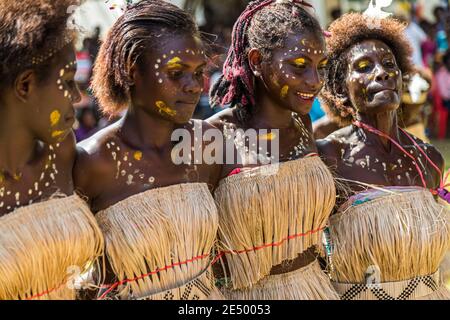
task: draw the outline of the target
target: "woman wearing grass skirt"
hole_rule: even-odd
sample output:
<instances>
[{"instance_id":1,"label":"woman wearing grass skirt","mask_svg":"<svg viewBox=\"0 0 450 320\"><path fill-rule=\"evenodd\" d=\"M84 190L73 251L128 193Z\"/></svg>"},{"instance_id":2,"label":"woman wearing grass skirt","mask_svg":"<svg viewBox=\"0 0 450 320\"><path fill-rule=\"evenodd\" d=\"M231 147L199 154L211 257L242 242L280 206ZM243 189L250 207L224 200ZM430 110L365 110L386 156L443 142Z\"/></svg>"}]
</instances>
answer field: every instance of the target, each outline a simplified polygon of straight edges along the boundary
<instances>
[{"instance_id":1,"label":"woman wearing grass skirt","mask_svg":"<svg viewBox=\"0 0 450 320\"><path fill-rule=\"evenodd\" d=\"M439 267L450 244L449 212L442 203L450 198L444 186L442 172L444 165L443 158L437 149L406 132L398 126L397 113L400 104L402 87L402 76L412 72L410 47L403 35L404 26L393 18L382 19L355 13L344 16L330 26L331 36L327 41L330 58L322 100L328 114L348 126L335 132L323 140L318 141L319 150L322 157L335 172L340 191L337 212L331 217L328 238L329 267L334 286L342 299L395 300L424 299L448 299L450 294L442 282Z\"/></svg>"},{"instance_id":2,"label":"woman wearing grass skirt","mask_svg":"<svg viewBox=\"0 0 450 320\"><path fill-rule=\"evenodd\" d=\"M73 104L80 99L80 93L74 81L76 62L72 31L66 29L68 19L67 8L78 3L70 0L53 1L3 1L0 7L0 150L0 300L23 299L75 299L77 295L75 280L88 269L102 253L103 239L94 217L85 202L74 193L72 171L75 158L75 141L71 129L74 122Z\"/></svg>"},{"instance_id":3,"label":"woman wearing grass skirt","mask_svg":"<svg viewBox=\"0 0 450 320\"><path fill-rule=\"evenodd\" d=\"M164 1L144 0L127 7L123 15L114 24L100 50L94 70L93 88L103 111L112 116L126 109L126 114L116 123L104 129L80 144L75 173L77 189L87 196L105 237L108 262L106 282L98 298L187 300L194 299L221 299L223 295L216 289L211 269L211 252L215 242L218 225L217 209L210 191L221 176L221 164L209 165L195 161L177 162L177 145L188 142L201 148L205 147L194 133L213 128L208 123L190 119L201 95L206 58L198 29L191 16L177 7ZM195 160L190 147L182 156ZM172 136L178 128L184 138Z\"/></svg>"},{"instance_id":4,"label":"woman wearing grass skirt","mask_svg":"<svg viewBox=\"0 0 450 320\"><path fill-rule=\"evenodd\" d=\"M305 10L311 7L303 1L252 1L240 16L233 29L233 40L224 69L224 75L213 87L211 93L212 104L232 104L230 108L208 120L214 125L221 128L226 139L235 142L244 169L237 168L231 175L221 181L215 192L220 218L219 236L221 256L224 268L217 268L217 275L222 285L222 291L229 299L301 299L338 299L327 275L322 271L317 258L317 250L322 238L322 232L335 201L335 189L332 174L318 156L312 134L311 121L308 115L314 99L322 87L322 78L327 61L323 33L317 20ZM243 131L255 133L255 139L250 138L250 134L242 135Z\"/></svg>"}]
</instances>

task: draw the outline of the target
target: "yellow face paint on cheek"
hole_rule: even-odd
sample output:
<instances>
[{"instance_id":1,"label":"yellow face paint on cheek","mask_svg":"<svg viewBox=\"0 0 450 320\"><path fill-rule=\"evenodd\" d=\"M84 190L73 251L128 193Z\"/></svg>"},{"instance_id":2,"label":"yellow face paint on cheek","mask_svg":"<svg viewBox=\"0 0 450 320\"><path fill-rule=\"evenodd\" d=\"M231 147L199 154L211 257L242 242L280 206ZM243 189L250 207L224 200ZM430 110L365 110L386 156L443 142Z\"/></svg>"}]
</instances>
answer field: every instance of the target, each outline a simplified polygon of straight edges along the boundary
<instances>
[{"instance_id":1,"label":"yellow face paint on cheek","mask_svg":"<svg viewBox=\"0 0 450 320\"><path fill-rule=\"evenodd\" d=\"M297 66L304 66L306 62L307 61L303 58L298 58L294 60L294 64Z\"/></svg>"},{"instance_id":2,"label":"yellow face paint on cheek","mask_svg":"<svg viewBox=\"0 0 450 320\"><path fill-rule=\"evenodd\" d=\"M182 67L181 65L182 61L179 57L175 57L171 59L166 63L168 64L166 64L169 69L172 68Z\"/></svg>"},{"instance_id":3,"label":"yellow face paint on cheek","mask_svg":"<svg viewBox=\"0 0 450 320\"><path fill-rule=\"evenodd\" d=\"M142 158L142 152L140 151L136 151L134 154L134 159L138 161L140 161Z\"/></svg>"},{"instance_id":4,"label":"yellow face paint on cheek","mask_svg":"<svg viewBox=\"0 0 450 320\"><path fill-rule=\"evenodd\" d=\"M53 131L52 134L52 138L55 138L60 136L64 134L65 132L66 131L61 131L57 130L59 131Z\"/></svg>"},{"instance_id":5,"label":"yellow face paint on cheek","mask_svg":"<svg viewBox=\"0 0 450 320\"><path fill-rule=\"evenodd\" d=\"M161 114L166 114L170 116L174 116L178 113L174 110L173 110L169 107L162 101L156 101L156 103L155 104L158 110Z\"/></svg>"},{"instance_id":6,"label":"yellow face paint on cheek","mask_svg":"<svg viewBox=\"0 0 450 320\"><path fill-rule=\"evenodd\" d=\"M289 90L289 86L287 85L286 85L281 89L280 96L281 98L285 98L287 95Z\"/></svg>"},{"instance_id":7,"label":"yellow face paint on cheek","mask_svg":"<svg viewBox=\"0 0 450 320\"><path fill-rule=\"evenodd\" d=\"M60 120L61 116L60 112L56 110L54 111L50 114L50 123L52 127L58 124Z\"/></svg>"}]
</instances>

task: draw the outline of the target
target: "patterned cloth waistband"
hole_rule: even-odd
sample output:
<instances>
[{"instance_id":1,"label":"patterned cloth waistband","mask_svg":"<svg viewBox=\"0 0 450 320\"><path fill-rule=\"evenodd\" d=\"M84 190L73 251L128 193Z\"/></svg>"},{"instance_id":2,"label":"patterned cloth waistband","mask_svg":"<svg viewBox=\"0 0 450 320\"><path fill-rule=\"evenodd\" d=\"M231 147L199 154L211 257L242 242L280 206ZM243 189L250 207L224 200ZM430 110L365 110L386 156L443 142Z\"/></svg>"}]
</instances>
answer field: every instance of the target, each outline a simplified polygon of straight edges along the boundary
<instances>
[{"instance_id":1,"label":"patterned cloth waistband","mask_svg":"<svg viewBox=\"0 0 450 320\"><path fill-rule=\"evenodd\" d=\"M342 300L406 300L419 299L435 292L443 285L441 279L439 270L431 275L420 276L404 281L390 282L376 283L372 284L358 283L354 284L350 283L331 282L340 296Z\"/></svg>"},{"instance_id":2,"label":"patterned cloth waistband","mask_svg":"<svg viewBox=\"0 0 450 320\"><path fill-rule=\"evenodd\" d=\"M221 295L218 290L215 286L215 281L213 273L210 266L205 270L199 276L188 282L178 287L161 292L153 294L140 298L136 298L136 300L197 300L216 299L220 299Z\"/></svg>"}]
</instances>

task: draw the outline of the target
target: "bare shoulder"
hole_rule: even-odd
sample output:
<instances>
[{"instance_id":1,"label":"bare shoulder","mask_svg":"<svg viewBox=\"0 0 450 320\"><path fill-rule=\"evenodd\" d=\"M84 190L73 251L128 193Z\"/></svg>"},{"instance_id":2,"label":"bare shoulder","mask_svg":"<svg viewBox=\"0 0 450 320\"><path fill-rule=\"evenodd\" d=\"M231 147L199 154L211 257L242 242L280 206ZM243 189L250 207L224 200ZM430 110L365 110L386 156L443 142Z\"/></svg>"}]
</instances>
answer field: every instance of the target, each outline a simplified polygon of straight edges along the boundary
<instances>
[{"instance_id":1,"label":"bare shoulder","mask_svg":"<svg viewBox=\"0 0 450 320\"><path fill-rule=\"evenodd\" d=\"M115 171L114 162L111 156L111 148L115 146L113 141L116 135L119 126L116 123L101 130L93 136L81 142L77 146L76 159L73 172L75 187L77 191L91 199L93 199L99 195L105 183L113 176Z\"/></svg>"},{"instance_id":2,"label":"bare shoulder","mask_svg":"<svg viewBox=\"0 0 450 320\"><path fill-rule=\"evenodd\" d=\"M416 143L428 157L432 161L432 165L430 162L427 166L430 167L431 171L434 172L434 177L437 185L441 178L441 177L438 171L434 168L433 164L438 167L443 174L445 167L445 160L441 152L433 145L429 143L425 142L419 138L411 134L407 134L414 139ZM415 147L414 143L408 139L407 142L410 147Z\"/></svg>"},{"instance_id":3,"label":"bare shoulder","mask_svg":"<svg viewBox=\"0 0 450 320\"><path fill-rule=\"evenodd\" d=\"M341 150L346 148L348 144L347 143L351 136L351 126L349 126L336 131L331 134L323 139L316 140L316 144L321 157L328 166L336 166L337 162L336 162L342 151Z\"/></svg>"},{"instance_id":4,"label":"bare shoulder","mask_svg":"<svg viewBox=\"0 0 450 320\"><path fill-rule=\"evenodd\" d=\"M234 114L234 108L228 108L214 115L206 120L206 122L207 122L213 126L223 131L224 125L228 123L228 124L232 124L237 125L237 119Z\"/></svg>"}]
</instances>

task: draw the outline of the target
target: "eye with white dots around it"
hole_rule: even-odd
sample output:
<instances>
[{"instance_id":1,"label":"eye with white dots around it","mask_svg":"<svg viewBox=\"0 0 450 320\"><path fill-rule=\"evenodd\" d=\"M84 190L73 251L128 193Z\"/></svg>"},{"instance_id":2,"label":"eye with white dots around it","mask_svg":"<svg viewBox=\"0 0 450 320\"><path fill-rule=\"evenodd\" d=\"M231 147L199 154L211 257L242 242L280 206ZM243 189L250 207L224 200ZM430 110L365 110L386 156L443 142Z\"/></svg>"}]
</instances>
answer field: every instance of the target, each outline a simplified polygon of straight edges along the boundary
<instances>
[{"instance_id":1,"label":"eye with white dots around it","mask_svg":"<svg viewBox=\"0 0 450 320\"><path fill-rule=\"evenodd\" d=\"M72 67L77 65L77 61L72 61L63 68L60 69L58 74L57 85L59 90L63 92L64 97L71 101L72 100L72 96L69 90L68 86L66 82L63 78L69 71Z\"/></svg>"},{"instance_id":2,"label":"eye with white dots around it","mask_svg":"<svg viewBox=\"0 0 450 320\"><path fill-rule=\"evenodd\" d=\"M192 56L199 55L204 56L205 52L202 50L195 50L187 49L185 50L177 50L179 51L171 50L168 54L164 54L159 58L157 58L154 64L155 75L157 79L158 84L163 84L164 80L162 71L163 67L167 67L168 71L182 68L183 62L181 57L183 54L194 55Z\"/></svg>"}]
</instances>

